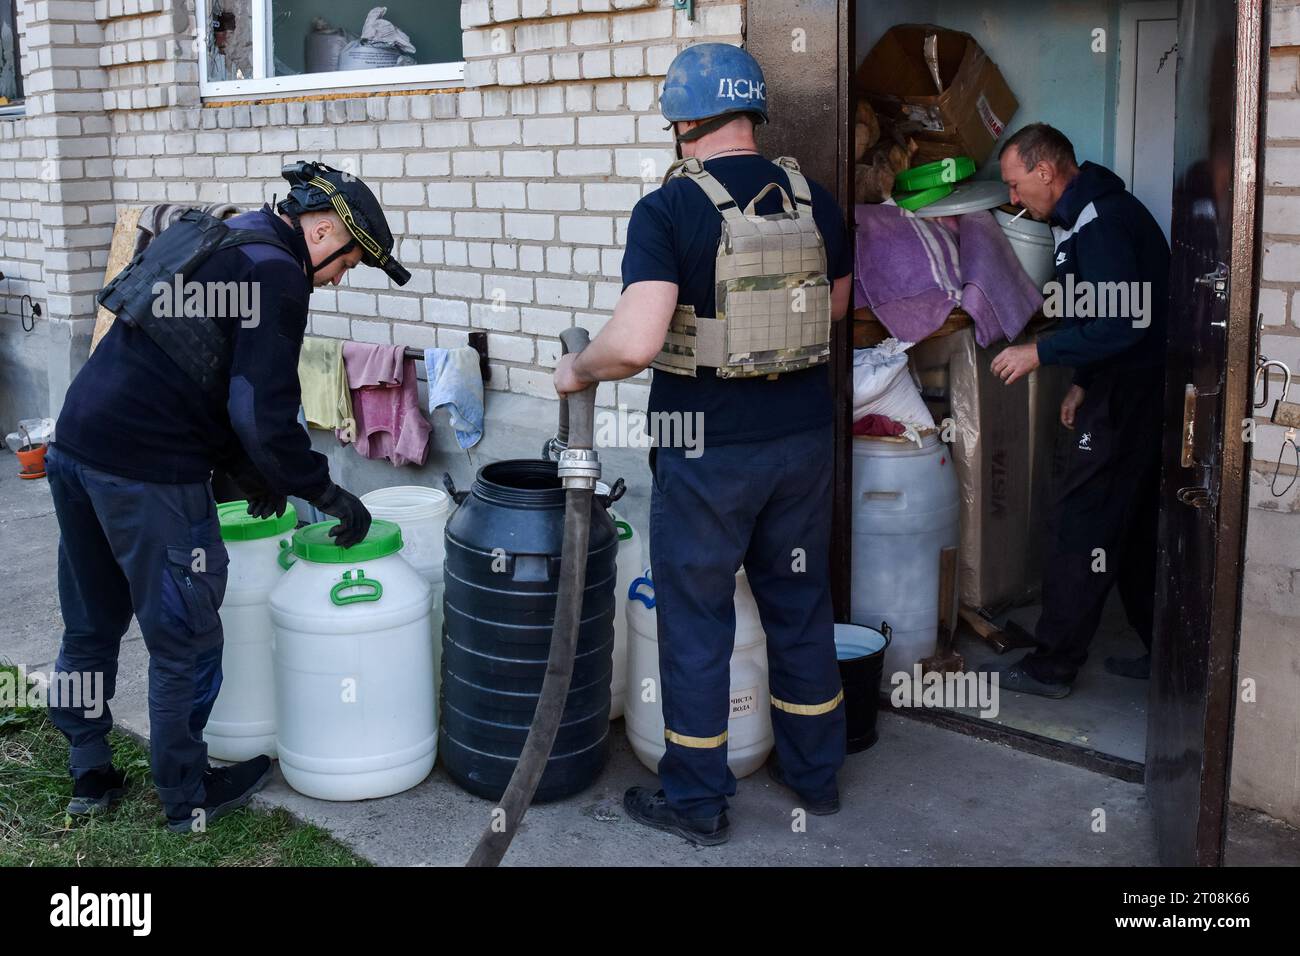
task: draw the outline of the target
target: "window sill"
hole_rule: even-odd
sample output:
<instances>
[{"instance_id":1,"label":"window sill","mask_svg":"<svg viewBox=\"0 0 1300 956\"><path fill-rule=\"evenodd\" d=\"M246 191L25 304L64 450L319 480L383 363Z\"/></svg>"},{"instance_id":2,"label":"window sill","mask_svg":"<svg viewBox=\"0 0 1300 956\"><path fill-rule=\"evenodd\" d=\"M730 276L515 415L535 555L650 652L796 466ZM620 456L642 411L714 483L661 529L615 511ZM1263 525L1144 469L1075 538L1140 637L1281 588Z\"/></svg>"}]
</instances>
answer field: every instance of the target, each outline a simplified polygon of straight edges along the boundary
<instances>
[{"instance_id":1,"label":"window sill","mask_svg":"<svg viewBox=\"0 0 1300 956\"><path fill-rule=\"evenodd\" d=\"M202 82L200 91L204 99L234 96L300 93L306 91L318 93L329 92L341 92L364 87L399 87L408 83L427 87L431 84L457 85L464 81L465 62L453 62L377 69L342 71L252 79Z\"/></svg>"},{"instance_id":2,"label":"window sill","mask_svg":"<svg viewBox=\"0 0 1300 956\"><path fill-rule=\"evenodd\" d=\"M25 103L21 101L0 106L0 119L20 119L26 117Z\"/></svg>"}]
</instances>

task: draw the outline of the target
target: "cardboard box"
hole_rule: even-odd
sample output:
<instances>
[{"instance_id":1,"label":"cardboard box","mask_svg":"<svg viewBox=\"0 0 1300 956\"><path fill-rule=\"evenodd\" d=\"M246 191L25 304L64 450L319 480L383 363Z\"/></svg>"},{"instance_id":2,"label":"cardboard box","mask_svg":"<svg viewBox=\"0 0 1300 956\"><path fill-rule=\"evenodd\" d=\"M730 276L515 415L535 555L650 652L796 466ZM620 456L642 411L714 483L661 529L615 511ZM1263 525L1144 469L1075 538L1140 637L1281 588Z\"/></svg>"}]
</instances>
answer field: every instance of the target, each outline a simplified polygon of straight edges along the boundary
<instances>
[{"instance_id":1,"label":"cardboard box","mask_svg":"<svg viewBox=\"0 0 1300 956\"><path fill-rule=\"evenodd\" d=\"M1007 387L991 372L991 360L1003 346L983 350L975 344L973 328L920 342L908 353L943 438L945 417L954 422L952 449L960 488L960 539L959 588L962 604L975 608L1023 600L1027 590L1025 557L1029 540L1030 458L1028 451L1029 419L1029 390L1027 378Z\"/></svg>"},{"instance_id":2,"label":"cardboard box","mask_svg":"<svg viewBox=\"0 0 1300 956\"><path fill-rule=\"evenodd\" d=\"M912 166L960 155L970 156L979 167L986 161L1019 106L997 66L969 34L924 24L905 24L891 28L868 54L857 73L857 87L879 114L897 121L913 120L922 123L922 129L912 134L920 146ZM937 56L942 92L938 90L924 54L925 38L931 34L937 35Z\"/></svg>"}]
</instances>

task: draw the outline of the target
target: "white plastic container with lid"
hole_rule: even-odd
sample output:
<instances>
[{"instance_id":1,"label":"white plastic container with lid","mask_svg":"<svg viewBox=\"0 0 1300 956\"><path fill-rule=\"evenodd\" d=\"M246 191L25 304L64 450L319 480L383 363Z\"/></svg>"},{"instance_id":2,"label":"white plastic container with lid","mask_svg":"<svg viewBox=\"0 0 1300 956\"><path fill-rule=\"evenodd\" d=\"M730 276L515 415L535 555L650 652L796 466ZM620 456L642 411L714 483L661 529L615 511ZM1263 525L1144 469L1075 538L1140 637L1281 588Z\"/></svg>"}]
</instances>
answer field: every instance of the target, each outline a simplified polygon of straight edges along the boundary
<instances>
[{"instance_id":1,"label":"white plastic container with lid","mask_svg":"<svg viewBox=\"0 0 1300 956\"><path fill-rule=\"evenodd\" d=\"M609 515L614 521L618 534L619 544L616 561L617 569L617 579L615 597L613 668L611 683L611 697L610 720L623 716L625 691L627 682L628 642L627 606L629 590L640 574L643 565L642 554L642 538L630 524L611 510Z\"/></svg>"},{"instance_id":2,"label":"white plastic container with lid","mask_svg":"<svg viewBox=\"0 0 1300 956\"><path fill-rule=\"evenodd\" d=\"M853 441L851 583L850 620L855 624L876 627L886 620L894 631L884 661L883 683L888 686L892 673L910 672L915 662L934 653L938 633L940 553L945 548L959 545L959 493L955 468L948 448L934 433L922 435L922 448L905 439L858 437Z\"/></svg>"},{"instance_id":3,"label":"white plastic container with lid","mask_svg":"<svg viewBox=\"0 0 1300 956\"><path fill-rule=\"evenodd\" d=\"M1055 278L1055 242L1051 228L1047 223L1031 219L1027 214L1017 218L1014 214L996 208L994 215L1011 245L1019 262L1039 290Z\"/></svg>"},{"instance_id":4,"label":"white plastic container with lid","mask_svg":"<svg viewBox=\"0 0 1300 956\"><path fill-rule=\"evenodd\" d=\"M211 757L238 762L261 754L276 757L275 693L272 666L272 624L268 598L283 574L282 559L298 519L292 505L287 506L284 516L261 519L248 514L246 501L235 501L217 505L221 536L229 556L227 587L219 613L223 625L222 684L203 734Z\"/></svg>"},{"instance_id":5,"label":"white plastic container with lid","mask_svg":"<svg viewBox=\"0 0 1300 956\"><path fill-rule=\"evenodd\" d=\"M361 498L374 518L392 522L400 528L403 542L401 554L432 586L431 628L434 640L435 668L440 668L443 619L442 597L444 588L445 528L451 505L451 497L444 490L423 486L394 486L369 492Z\"/></svg>"},{"instance_id":6,"label":"white plastic container with lid","mask_svg":"<svg viewBox=\"0 0 1300 956\"><path fill-rule=\"evenodd\" d=\"M400 528L403 542L401 554L435 588L442 585L445 556L444 532L450 506L450 496L443 490L422 486L396 486L371 491L360 498L374 517L394 523Z\"/></svg>"},{"instance_id":7,"label":"white plastic container with lid","mask_svg":"<svg viewBox=\"0 0 1300 956\"><path fill-rule=\"evenodd\" d=\"M727 731L727 763L736 777L744 777L762 767L774 743L771 721L766 640L754 598L742 568L736 579L736 636L730 667L730 713ZM632 584L627 605L628 635L628 678L624 711L626 731L636 757L653 772L665 751L664 724L661 701L657 627L653 584L648 570Z\"/></svg>"},{"instance_id":8,"label":"white plastic container with lid","mask_svg":"<svg viewBox=\"0 0 1300 956\"><path fill-rule=\"evenodd\" d=\"M436 755L436 676L431 621L431 585L400 555L402 535L395 523L375 519L366 539L349 549L339 548L327 534L336 521L307 526L293 535L294 562L270 594L280 767L289 785L305 795L328 800L357 800L391 795L419 784L432 769Z\"/></svg>"}]
</instances>

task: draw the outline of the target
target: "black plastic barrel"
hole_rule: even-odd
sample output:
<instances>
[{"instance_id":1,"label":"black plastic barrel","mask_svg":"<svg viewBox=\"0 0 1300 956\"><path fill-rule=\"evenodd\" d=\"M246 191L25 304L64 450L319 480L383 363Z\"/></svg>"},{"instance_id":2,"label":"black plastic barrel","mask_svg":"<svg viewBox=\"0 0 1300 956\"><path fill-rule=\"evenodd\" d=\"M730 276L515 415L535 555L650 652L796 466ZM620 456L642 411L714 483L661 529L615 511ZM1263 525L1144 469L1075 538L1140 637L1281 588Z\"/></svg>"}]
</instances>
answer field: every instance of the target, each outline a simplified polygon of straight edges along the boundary
<instances>
[{"instance_id":1,"label":"black plastic barrel","mask_svg":"<svg viewBox=\"0 0 1300 956\"><path fill-rule=\"evenodd\" d=\"M446 525L440 758L454 780L471 793L490 799L501 798L526 740L545 675L558 590L566 497L552 461L508 460L481 467L470 491ZM534 801L552 801L584 790L597 778L608 757L617 546L617 532L601 498L593 497L584 599L573 676L559 731Z\"/></svg>"},{"instance_id":2,"label":"black plastic barrel","mask_svg":"<svg viewBox=\"0 0 1300 956\"><path fill-rule=\"evenodd\" d=\"M878 736L876 728L885 654L890 640L890 627L883 622L880 630L854 625L836 625L835 641L844 697L848 753L856 753L867 749L877 742Z\"/></svg>"}]
</instances>

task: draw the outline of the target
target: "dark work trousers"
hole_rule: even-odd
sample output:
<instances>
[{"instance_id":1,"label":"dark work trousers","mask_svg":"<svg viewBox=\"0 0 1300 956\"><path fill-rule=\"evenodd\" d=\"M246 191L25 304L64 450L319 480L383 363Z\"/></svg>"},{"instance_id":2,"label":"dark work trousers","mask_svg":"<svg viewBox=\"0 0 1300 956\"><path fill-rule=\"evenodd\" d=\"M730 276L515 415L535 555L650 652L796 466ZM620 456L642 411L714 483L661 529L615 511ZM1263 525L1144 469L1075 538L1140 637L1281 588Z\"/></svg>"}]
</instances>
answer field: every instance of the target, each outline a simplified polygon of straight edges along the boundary
<instances>
[{"instance_id":1,"label":"dark work trousers","mask_svg":"<svg viewBox=\"0 0 1300 956\"><path fill-rule=\"evenodd\" d=\"M1153 632L1163 412L1163 375L1156 373L1101 373L1086 390L1073 431L1068 433L1067 457L1057 485L1049 523L1042 592L1043 609L1034 636L1039 647L1024 660L1025 670L1040 680L1070 684L1085 661L1112 585L1117 585L1129 622L1149 650Z\"/></svg>"},{"instance_id":2,"label":"dark work trousers","mask_svg":"<svg viewBox=\"0 0 1300 956\"><path fill-rule=\"evenodd\" d=\"M208 483L164 484L138 481L97 471L60 451L55 443L47 457L47 472L60 530L58 588L65 627L55 673L102 674L105 701L100 716L91 716L74 701L50 701L50 717L70 742L70 769L74 778L112 762L107 736L113 721L107 703L114 695L120 641L135 613L150 657L148 689L152 775L161 800L169 816L185 816L205 798L201 776L209 764L202 732L220 688L223 636L218 610L224 595L228 561Z\"/></svg>"},{"instance_id":3,"label":"dark work trousers","mask_svg":"<svg viewBox=\"0 0 1300 956\"><path fill-rule=\"evenodd\" d=\"M730 661L735 639L734 577L743 562L766 634L772 718L777 756L790 783L808 799L837 795L836 774L844 759L846 738L843 698L834 642L834 628L829 579L832 435L829 427L809 433L760 442L704 447L700 456L688 459L681 448L656 448L650 523L650 557L656 597L662 703L666 727L666 752L657 767L668 805L686 817L709 817L723 811L737 783L727 764L726 734L730 710Z\"/></svg>"}]
</instances>

